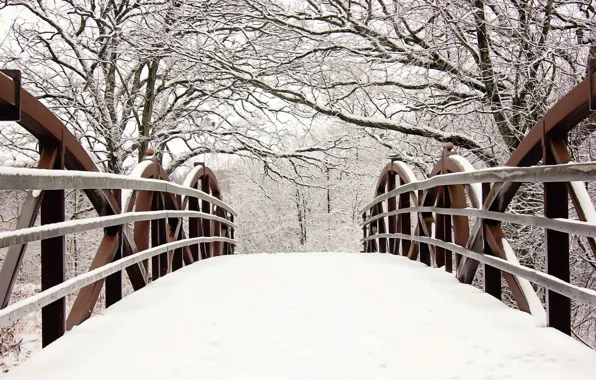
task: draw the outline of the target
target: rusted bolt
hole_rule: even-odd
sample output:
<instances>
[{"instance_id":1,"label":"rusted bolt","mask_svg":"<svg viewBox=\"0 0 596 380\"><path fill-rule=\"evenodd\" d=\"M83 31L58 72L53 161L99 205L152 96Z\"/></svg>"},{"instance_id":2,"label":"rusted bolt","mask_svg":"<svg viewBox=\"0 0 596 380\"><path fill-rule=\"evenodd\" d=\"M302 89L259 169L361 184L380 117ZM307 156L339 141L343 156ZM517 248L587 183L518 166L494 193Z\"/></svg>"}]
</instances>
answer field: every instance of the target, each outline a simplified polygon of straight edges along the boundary
<instances>
[{"instance_id":1,"label":"rusted bolt","mask_svg":"<svg viewBox=\"0 0 596 380\"><path fill-rule=\"evenodd\" d=\"M148 148L146 151L145 156L148 157L153 156L155 152L156 151L152 148Z\"/></svg>"},{"instance_id":2,"label":"rusted bolt","mask_svg":"<svg viewBox=\"0 0 596 380\"><path fill-rule=\"evenodd\" d=\"M454 147L454 144L452 142L448 142L446 145L446 149L447 151L451 151Z\"/></svg>"}]
</instances>

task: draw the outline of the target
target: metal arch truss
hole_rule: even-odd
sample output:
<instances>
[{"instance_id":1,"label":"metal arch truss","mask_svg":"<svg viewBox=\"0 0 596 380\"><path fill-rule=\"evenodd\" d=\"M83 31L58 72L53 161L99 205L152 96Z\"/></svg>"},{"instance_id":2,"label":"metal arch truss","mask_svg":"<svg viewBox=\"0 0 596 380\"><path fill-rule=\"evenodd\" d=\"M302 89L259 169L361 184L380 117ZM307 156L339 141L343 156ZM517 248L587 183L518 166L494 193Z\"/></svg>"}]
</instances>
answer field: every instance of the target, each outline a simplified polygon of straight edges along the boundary
<instances>
[{"instance_id":1,"label":"metal arch truss","mask_svg":"<svg viewBox=\"0 0 596 380\"><path fill-rule=\"evenodd\" d=\"M0 190L28 190L15 231L0 233L0 247L9 247L0 272L0 328L12 323L15 319L42 308L42 346L46 346L60 337L68 330L89 318L99 298L100 292L105 283L106 308L122 299L122 270L126 270L133 289L137 290L167 274L199 260L215 256L234 253L235 211L222 200L220 189L214 173L208 168L193 169L183 185L174 184L159 162L154 157L147 157L127 176L102 173L75 137L51 111L20 86L20 71L0 71L0 121L15 121L37 138L40 148L40 158L36 169L0 168ZM65 235L102 228L104 233L88 272L71 279L65 279ZM12 291L28 242L41 241L41 293L9 305ZM64 189L82 189L99 215L95 218L65 221ZM67 315L65 295L78 291L74 304ZM39 213L42 225L33 227ZM189 226L189 238L184 229L185 218Z\"/></svg>"},{"instance_id":2,"label":"metal arch truss","mask_svg":"<svg viewBox=\"0 0 596 380\"><path fill-rule=\"evenodd\" d=\"M383 169L376 187L373 200L362 209L363 252L386 252L403 255L450 272L455 268L457 279L470 285L474 279L479 263L484 265L483 285L486 292L501 300L501 275L505 279L519 308L567 334L571 333L571 299L592 306L596 306L596 291L570 284L569 233L585 237L596 258L596 212L584 182L596 180L596 162L572 164L566 141L568 133L590 115L596 99L596 65L591 60L587 77L552 107L534 126L502 168L475 170L465 158L453 153L453 144L448 143L439 161L430 173L430 178L418 181L404 162L392 162ZM521 266L501 228L503 222L541 227L545 229L545 250L546 274ZM505 214L522 183L544 183L544 216ZM531 283L547 287L546 312ZM570 197L579 220L570 220L567 212ZM474 224L470 225L470 218L474 218Z\"/></svg>"}]
</instances>

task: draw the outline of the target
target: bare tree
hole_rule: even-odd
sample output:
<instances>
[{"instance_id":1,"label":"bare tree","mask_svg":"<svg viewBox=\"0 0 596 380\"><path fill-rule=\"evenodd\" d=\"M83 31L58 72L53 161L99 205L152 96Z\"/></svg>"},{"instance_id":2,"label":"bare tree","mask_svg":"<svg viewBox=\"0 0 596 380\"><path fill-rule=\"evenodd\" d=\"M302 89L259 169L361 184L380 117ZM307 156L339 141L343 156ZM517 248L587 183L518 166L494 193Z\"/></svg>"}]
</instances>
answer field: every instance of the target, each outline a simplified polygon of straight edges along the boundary
<instances>
[{"instance_id":1,"label":"bare tree","mask_svg":"<svg viewBox=\"0 0 596 380\"><path fill-rule=\"evenodd\" d=\"M280 158L320 164L315 154L335 145L335 141L323 141L318 145L297 152L285 147L285 137L307 132L296 120L280 120L279 107L268 106L264 100L252 107L242 102L246 91L240 93L217 73L198 67L194 61L180 60L169 53L155 36L180 37L182 32L175 28L181 1L145 1L97 2L89 0L61 0L51 3L23 0L8 0L8 6L22 8L24 16L13 22L10 41L1 48L6 64L24 70L25 87L51 107L91 152L106 171L121 173L141 159L150 143L171 173L193 157L206 153L217 153L253 156L265 161ZM10 144L15 134L3 135L8 148L36 157L34 144Z\"/></svg>"}]
</instances>

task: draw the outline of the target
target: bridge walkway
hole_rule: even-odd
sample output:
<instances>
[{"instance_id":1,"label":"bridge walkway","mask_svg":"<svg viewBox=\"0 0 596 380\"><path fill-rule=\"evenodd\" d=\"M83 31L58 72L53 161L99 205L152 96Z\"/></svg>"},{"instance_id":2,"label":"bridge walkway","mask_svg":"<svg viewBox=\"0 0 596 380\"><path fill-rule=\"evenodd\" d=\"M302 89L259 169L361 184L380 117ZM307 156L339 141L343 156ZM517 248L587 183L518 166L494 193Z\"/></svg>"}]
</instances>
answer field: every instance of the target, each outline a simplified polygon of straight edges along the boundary
<instances>
[{"instance_id":1,"label":"bridge walkway","mask_svg":"<svg viewBox=\"0 0 596 380\"><path fill-rule=\"evenodd\" d=\"M423 264L395 255L351 253L294 253L221 256L190 265L147 286L79 326L7 374L6 379L236 379L564 379L593 379L596 372L596 353L553 328L539 326L533 316L512 309L480 290L460 283L451 275L439 269L430 269Z\"/></svg>"}]
</instances>

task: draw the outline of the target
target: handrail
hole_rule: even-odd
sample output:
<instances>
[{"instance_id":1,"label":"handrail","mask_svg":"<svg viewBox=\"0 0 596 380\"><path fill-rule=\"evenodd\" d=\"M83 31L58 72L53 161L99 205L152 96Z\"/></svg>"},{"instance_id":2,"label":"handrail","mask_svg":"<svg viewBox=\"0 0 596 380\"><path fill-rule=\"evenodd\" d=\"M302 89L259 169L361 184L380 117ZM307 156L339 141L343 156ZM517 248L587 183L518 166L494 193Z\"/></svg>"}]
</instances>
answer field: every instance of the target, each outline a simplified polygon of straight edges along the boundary
<instances>
[{"instance_id":1,"label":"handrail","mask_svg":"<svg viewBox=\"0 0 596 380\"><path fill-rule=\"evenodd\" d=\"M101 228L106 228L139 221L146 221L169 218L176 218L191 217L217 221L233 228L237 228L235 224L228 220L214 215L196 211L174 210L163 210L161 211L132 212L121 214L67 221L45 225L32 227L11 231L0 232L0 248L32 242L70 234L83 232Z\"/></svg>"},{"instance_id":2,"label":"handrail","mask_svg":"<svg viewBox=\"0 0 596 380\"><path fill-rule=\"evenodd\" d=\"M210 242L217 242L234 243L234 240L222 237L199 237L165 244L139 252L135 254L128 256L65 281L32 297L17 302L0 311L0 328L4 327L25 316L75 291L92 284L128 267L166 252L196 244Z\"/></svg>"},{"instance_id":3,"label":"handrail","mask_svg":"<svg viewBox=\"0 0 596 380\"><path fill-rule=\"evenodd\" d=\"M360 226L365 226L375 221L385 217L415 212L432 212L443 215L462 216L470 216L489 220L540 227L567 233L596 238L596 223L592 222L585 222L577 220L559 219L553 219L540 216L515 214L510 214L473 208L445 208L430 206L418 206L399 209L391 212L380 213L360 222Z\"/></svg>"},{"instance_id":4,"label":"handrail","mask_svg":"<svg viewBox=\"0 0 596 380\"><path fill-rule=\"evenodd\" d=\"M424 190L435 187L453 185L466 185L480 183L531 182L559 182L582 181L594 180L596 177L596 162L589 162L587 163L574 163L559 165L550 165L527 167L502 167L476 170L472 172L453 173L435 176L431 178L410 183L400 186L394 190L385 193L376 197L359 210L361 214L369 210L375 205L394 196L405 193L420 190Z\"/></svg>"},{"instance_id":5,"label":"handrail","mask_svg":"<svg viewBox=\"0 0 596 380\"><path fill-rule=\"evenodd\" d=\"M199 190L160 180L140 178L131 178L127 176L107 173L63 170L45 170L41 169L0 167L0 176L4 178L0 183L0 190L52 190L75 189L120 189L154 191L194 197L207 201L220 207L235 216L239 215L233 208L220 200Z\"/></svg>"},{"instance_id":6,"label":"handrail","mask_svg":"<svg viewBox=\"0 0 596 380\"><path fill-rule=\"evenodd\" d=\"M493 256L489 256L466 249L458 245L433 238L396 233L394 234L378 234L362 239L362 241L366 241L379 238L393 238L404 239L437 246L452 251L480 262L521 277L575 300L583 304L596 307L596 291L570 284L555 277Z\"/></svg>"}]
</instances>

